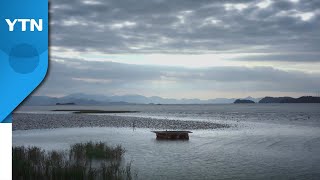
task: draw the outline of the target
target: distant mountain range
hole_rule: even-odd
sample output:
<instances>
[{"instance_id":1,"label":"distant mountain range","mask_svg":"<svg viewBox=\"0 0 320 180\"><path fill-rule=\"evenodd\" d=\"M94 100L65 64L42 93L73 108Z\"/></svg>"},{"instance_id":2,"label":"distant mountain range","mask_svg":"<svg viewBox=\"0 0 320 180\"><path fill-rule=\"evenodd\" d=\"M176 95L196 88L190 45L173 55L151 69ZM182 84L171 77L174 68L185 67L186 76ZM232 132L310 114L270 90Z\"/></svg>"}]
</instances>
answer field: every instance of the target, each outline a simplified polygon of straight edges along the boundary
<instances>
[{"instance_id":1,"label":"distant mountain range","mask_svg":"<svg viewBox=\"0 0 320 180\"><path fill-rule=\"evenodd\" d=\"M237 98L219 98L206 100L194 99L180 99L164 98L156 96L147 97L140 95L133 95L113 96L97 95L93 95L81 93L75 93L77 94L72 94L59 98L55 97L41 96L32 96L28 98L28 99L24 101L23 105L30 106L37 106L52 105L69 103L73 103L77 105L99 105L120 104L230 104L234 102ZM257 103L261 98L246 97L241 99L251 100Z\"/></svg>"}]
</instances>

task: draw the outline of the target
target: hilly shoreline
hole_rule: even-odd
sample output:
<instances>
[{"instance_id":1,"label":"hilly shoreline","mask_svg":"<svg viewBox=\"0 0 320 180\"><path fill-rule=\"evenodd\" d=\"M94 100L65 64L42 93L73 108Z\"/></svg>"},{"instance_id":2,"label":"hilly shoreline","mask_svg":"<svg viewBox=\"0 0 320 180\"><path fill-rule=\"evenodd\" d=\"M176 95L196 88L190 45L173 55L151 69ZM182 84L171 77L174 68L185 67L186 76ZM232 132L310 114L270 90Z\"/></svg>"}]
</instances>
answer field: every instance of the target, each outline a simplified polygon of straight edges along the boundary
<instances>
[{"instance_id":1,"label":"hilly shoreline","mask_svg":"<svg viewBox=\"0 0 320 180\"><path fill-rule=\"evenodd\" d=\"M159 97L147 97L139 95L110 96L97 95L77 94L72 94L67 96L61 97L35 96L31 96L24 101L22 105L27 106L45 106L68 105L82 105L93 106L116 105L123 105L146 104L154 105L169 104L231 104L254 103L320 103L320 97L308 96L303 96L298 98L288 97L273 97L267 96L263 98L255 98L249 97L237 99L238 98L220 98L204 100L196 99L171 99Z\"/></svg>"},{"instance_id":2,"label":"hilly shoreline","mask_svg":"<svg viewBox=\"0 0 320 180\"><path fill-rule=\"evenodd\" d=\"M286 97L266 97L260 100L259 103L320 103L320 97L307 96L303 96L298 98Z\"/></svg>"}]
</instances>

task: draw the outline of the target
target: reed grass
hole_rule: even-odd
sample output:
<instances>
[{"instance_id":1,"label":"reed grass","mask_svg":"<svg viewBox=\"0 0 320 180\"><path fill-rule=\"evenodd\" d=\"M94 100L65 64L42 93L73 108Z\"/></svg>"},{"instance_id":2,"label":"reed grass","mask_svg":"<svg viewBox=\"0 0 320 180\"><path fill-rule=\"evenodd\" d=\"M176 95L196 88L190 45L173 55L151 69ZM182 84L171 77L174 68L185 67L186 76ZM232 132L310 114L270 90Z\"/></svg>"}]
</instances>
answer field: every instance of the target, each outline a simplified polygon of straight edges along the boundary
<instances>
[{"instance_id":1,"label":"reed grass","mask_svg":"<svg viewBox=\"0 0 320 180\"><path fill-rule=\"evenodd\" d=\"M72 145L68 151L46 151L37 147L13 147L13 165L12 163L13 171L13 179L18 180L46 180L44 179L53 180L79 180L77 179L86 180L129 180L137 178L137 174L133 175L131 168L131 163L124 165L122 162L122 158L125 152L125 151L121 146L111 147L101 142L97 143L91 142L81 143Z\"/></svg>"}]
</instances>

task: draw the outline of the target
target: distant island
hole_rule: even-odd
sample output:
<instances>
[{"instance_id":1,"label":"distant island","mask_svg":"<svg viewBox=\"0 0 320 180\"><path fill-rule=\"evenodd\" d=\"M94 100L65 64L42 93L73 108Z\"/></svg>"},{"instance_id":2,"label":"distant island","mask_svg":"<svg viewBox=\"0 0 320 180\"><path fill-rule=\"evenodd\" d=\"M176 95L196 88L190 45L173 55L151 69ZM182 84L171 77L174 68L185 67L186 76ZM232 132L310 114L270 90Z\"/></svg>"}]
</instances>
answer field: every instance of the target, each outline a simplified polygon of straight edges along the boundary
<instances>
[{"instance_id":1,"label":"distant island","mask_svg":"<svg viewBox=\"0 0 320 180\"><path fill-rule=\"evenodd\" d=\"M70 103L56 103L56 105L76 105L76 104L72 102Z\"/></svg>"},{"instance_id":2,"label":"distant island","mask_svg":"<svg viewBox=\"0 0 320 180\"><path fill-rule=\"evenodd\" d=\"M320 103L320 97L308 96L303 96L298 98L286 97L266 97L260 100L259 103Z\"/></svg>"},{"instance_id":3,"label":"distant island","mask_svg":"<svg viewBox=\"0 0 320 180\"><path fill-rule=\"evenodd\" d=\"M249 104L253 103L254 105L255 102L251 100L243 99L238 99L234 101L234 104Z\"/></svg>"}]
</instances>

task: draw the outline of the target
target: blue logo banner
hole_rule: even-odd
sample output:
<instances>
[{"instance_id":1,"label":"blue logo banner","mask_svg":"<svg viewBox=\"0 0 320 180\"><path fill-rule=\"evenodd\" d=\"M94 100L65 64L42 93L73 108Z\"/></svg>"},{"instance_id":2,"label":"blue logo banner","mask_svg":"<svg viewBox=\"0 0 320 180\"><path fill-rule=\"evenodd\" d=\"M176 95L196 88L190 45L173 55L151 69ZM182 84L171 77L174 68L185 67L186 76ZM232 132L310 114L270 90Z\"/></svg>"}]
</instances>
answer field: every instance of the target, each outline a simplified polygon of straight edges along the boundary
<instances>
[{"instance_id":1,"label":"blue logo banner","mask_svg":"<svg viewBox=\"0 0 320 180\"><path fill-rule=\"evenodd\" d=\"M48 66L48 2L41 0L1 0L0 3L0 122L10 122L11 116L9 116L12 112L43 80L46 74Z\"/></svg>"},{"instance_id":2,"label":"blue logo banner","mask_svg":"<svg viewBox=\"0 0 320 180\"><path fill-rule=\"evenodd\" d=\"M12 115L11 114L7 116L4 121L1 122L3 123L12 123Z\"/></svg>"}]
</instances>

